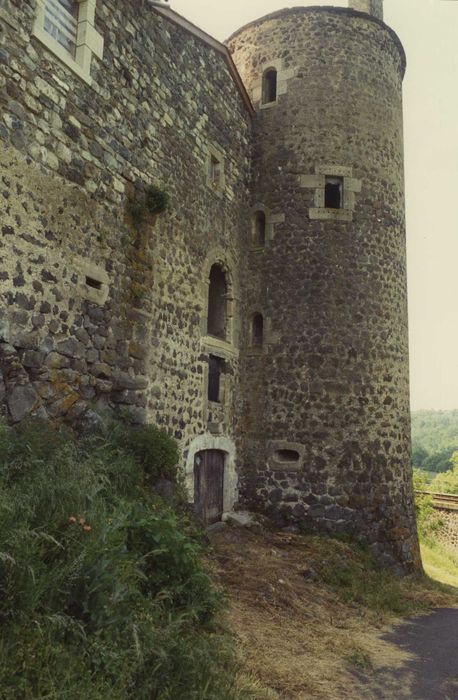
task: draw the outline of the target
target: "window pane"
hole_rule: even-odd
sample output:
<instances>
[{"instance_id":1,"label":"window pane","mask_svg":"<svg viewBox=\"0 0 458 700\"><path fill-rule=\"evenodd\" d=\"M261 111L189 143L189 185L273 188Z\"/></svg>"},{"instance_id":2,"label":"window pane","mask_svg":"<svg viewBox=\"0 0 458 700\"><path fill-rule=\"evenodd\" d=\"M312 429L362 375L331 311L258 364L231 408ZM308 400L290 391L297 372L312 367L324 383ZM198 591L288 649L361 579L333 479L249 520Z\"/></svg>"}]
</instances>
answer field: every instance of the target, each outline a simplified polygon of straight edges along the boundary
<instances>
[{"instance_id":1,"label":"window pane","mask_svg":"<svg viewBox=\"0 0 458 700\"><path fill-rule=\"evenodd\" d=\"M78 22L78 8L79 2L76 0L46 0L45 5L45 10L44 29L49 34L74 57L76 51L76 46Z\"/></svg>"}]
</instances>

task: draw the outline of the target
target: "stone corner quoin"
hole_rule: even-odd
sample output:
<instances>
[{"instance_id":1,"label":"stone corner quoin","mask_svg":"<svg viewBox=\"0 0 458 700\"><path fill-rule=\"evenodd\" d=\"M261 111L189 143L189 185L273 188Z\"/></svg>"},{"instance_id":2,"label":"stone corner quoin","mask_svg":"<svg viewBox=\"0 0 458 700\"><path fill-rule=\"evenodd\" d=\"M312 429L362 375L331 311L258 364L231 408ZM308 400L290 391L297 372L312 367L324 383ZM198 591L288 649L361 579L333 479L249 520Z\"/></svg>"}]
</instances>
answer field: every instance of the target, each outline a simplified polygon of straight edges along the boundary
<instances>
[{"instance_id":1,"label":"stone corner quoin","mask_svg":"<svg viewBox=\"0 0 458 700\"><path fill-rule=\"evenodd\" d=\"M98 49L62 59L62 49L44 41L32 3L7 0L0 11L1 196L0 247L0 411L14 424L31 415L65 421L85 431L98 413L109 410L163 426L179 442L190 500L208 523L235 508L264 512L280 524L295 524L332 534L348 534L368 543L378 560L407 572L420 568L411 481L402 123L402 79L406 61L400 42L381 20L381 1L352 2L350 8L292 8L252 22L231 37L226 48L168 8L110 0L91 2L94 19L76 18L75 37ZM153 215L144 209L151 186L168 193L167 211ZM46 17L46 0L39 0L40 13Z\"/></svg>"}]
</instances>

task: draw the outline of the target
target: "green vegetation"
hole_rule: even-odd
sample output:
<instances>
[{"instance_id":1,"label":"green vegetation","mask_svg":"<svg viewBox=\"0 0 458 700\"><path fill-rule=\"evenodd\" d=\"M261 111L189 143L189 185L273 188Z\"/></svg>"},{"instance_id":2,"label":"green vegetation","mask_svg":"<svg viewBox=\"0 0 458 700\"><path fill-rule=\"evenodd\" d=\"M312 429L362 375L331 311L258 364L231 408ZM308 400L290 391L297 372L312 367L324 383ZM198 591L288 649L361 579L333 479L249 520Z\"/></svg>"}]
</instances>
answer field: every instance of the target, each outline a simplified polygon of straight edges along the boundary
<instances>
[{"instance_id":1,"label":"green vegetation","mask_svg":"<svg viewBox=\"0 0 458 700\"><path fill-rule=\"evenodd\" d=\"M419 536L422 542L428 542L431 547L434 546L434 538L442 526L443 522L440 515L433 505L433 499L430 495L424 494L417 494L415 501L417 520L417 524ZM421 470L414 469L413 477L414 489L418 492L430 490L432 485L427 483L427 479Z\"/></svg>"},{"instance_id":2,"label":"green vegetation","mask_svg":"<svg viewBox=\"0 0 458 700\"><path fill-rule=\"evenodd\" d=\"M128 213L134 224L139 225L145 222L150 217L165 212L169 205L169 196L167 192L161 188L155 185L146 185L142 185L135 189L132 194L128 197L126 207Z\"/></svg>"},{"instance_id":3,"label":"green vegetation","mask_svg":"<svg viewBox=\"0 0 458 700\"><path fill-rule=\"evenodd\" d=\"M368 654L361 650L356 650L351 654L347 656L347 662L352 665L363 671L372 671L374 667L371 658Z\"/></svg>"},{"instance_id":4,"label":"green vegetation","mask_svg":"<svg viewBox=\"0 0 458 700\"><path fill-rule=\"evenodd\" d=\"M446 471L450 469L450 460L454 452L458 451L458 410L451 411L418 411L412 413L412 459L414 467L437 473Z\"/></svg>"},{"instance_id":5,"label":"green vegetation","mask_svg":"<svg viewBox=\"0 0 458 700\"><path fill-rule=\"evenodd\" d=\"M437 475L432 481L429 487L434 493L441 493L458 494L458 451L452 455L452 457L450 461L451 469Z\"/></svg>"},{"instance_id":6,"label":"green vegetation","mask_svg":"<svg viewBox=\"0 0 458 700\"><path fill-rule=\"evenodd\" d=\"M436 542L430 540L421 542L421 552L423 565L428 576L441 583L458 589L458 553Z\"/></svg>"},{"instance_id":7,"label":"green vegetation","mask_svg":"<svg viewBox=\"0 0 458 700\"><path fill-rule=\"evenodd\" d=\"M192 527L179 507L175 512L153 493L156 478L176 478L176 446L163 432L149 426L138 431L114 426L109 438L100 435L78 441L69 431L33 421L22 428L9 428L0 422L0 623L3 631L0 643L0 682L2 700L32 699L113 700L231 700L240 697L234 689L232 649L214 621L222 602L203 567L201 545L191 537Z\"/></svg>"},{"instance_id":8,"label":"green vegetation","mask_svg":"<svg viewBox=\"0 0 458 700\"><path fill-rule=\"evenodd\" d=\"M384 567L377 562L368 549L353 543L342 542L334 539L312 538L311 543L316 542L316 546L321 556L314 563L319 578L328 585L336 589L340 598L344 603L362 605L381 615L388 613L407 615L427 607L427 603L412 594L411 587L388 568Z\"/></svg>"}]
</instances>

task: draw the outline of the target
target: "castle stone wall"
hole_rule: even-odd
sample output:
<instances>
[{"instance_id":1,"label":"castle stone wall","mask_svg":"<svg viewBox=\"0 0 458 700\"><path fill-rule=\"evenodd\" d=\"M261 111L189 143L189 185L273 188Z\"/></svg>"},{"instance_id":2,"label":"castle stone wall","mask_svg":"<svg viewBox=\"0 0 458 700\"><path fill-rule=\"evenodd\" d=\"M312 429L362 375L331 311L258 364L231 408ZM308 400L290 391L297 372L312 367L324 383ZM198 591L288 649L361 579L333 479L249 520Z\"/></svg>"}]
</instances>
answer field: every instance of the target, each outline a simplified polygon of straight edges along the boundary
<instances>
[{"instance_id":1,"label":"castle stone wall","mask_svg":"<svg viewBox=\"0 0 458 700\"><path fill-rule=\"evenodd\" d=\"M105 41L103 60L93 57L91 87L32 36L36 7L34 0L8 0L2 3L0 45L0 201L0 402L4 413L15 422L31 413L85 424L92 415L89 411L126 408L139 420L150 420L162 425L186 447L197 436L208 432L209 417L205 397L205 374L209 350L203 341L210 266L216 259L227 267L233 290L239 290L243 264L241 250L247 224L250 116L221 52L161 16L143 1L104 0L96 3L96 28ZM170 195L169 211L135 226L125 204L140 183L157 184ZM225 404L218 430L225 435L233 434L234 393L238 380L238 324L242 311L238 295L233 304L233 342L223 345L228 355ZM224 174L221 188L208 182L209 148L219 153Z\"/></svg>"},{"instance_id":2,"label":"castle stone wall","mask_svg":"<svg viewBox=\"0 0 458 700\"><path fill-rule=\"evenodd\" d=\"M248 435L243 458L241 491L248 506L266 510L282 522L299 522L330 533L363 533L378 557L414 570L419 562L411 482L402 115L402 79L406 60L398 39L381 21L352 10L336 8L296 8L275 13L248 25L229 40L233 56L257 110L254 127L253 202L262 203L274 216L283 218L262 250L250 252L249 267L253 271L246 288L248 307L261 306L269 325L262 354L245 358L242 385L247 390L244 419ZM325 176L337 177L344 189L341 209L325 207ZM277 100L263 103L262 72L273 67L277 72Z\"/></svg>"},{"instance_id":3,"label":"castle stone wall","mask_svg":"<svg viewBox=\"0 0 458 700\"><path fill-rule=\"evenodd\" d=\"M86 427L100 412L128 410L133 419L161 424L179 441L191 500L193 496L194 454L205 449L225 452L224 511L232 508L240 492L239 505L264 511L284 523L302 523L330 533L353 533L368 541L379 559L412 571L418 564L410 469L401 84L406 60L397 36L376 17L343 8L293 8L249 24L229 41L240 73L258 111L253 126L251 105L223 47L167 8L154 8L145 0L96 0L95 31L86 36L92 71L75 72L33 35L37 0L2 0L0 11L0 202L0 409L13 423L33 414ZM226 276L215 305L226 313L224 338L208 335L209 272L216 263ZM167 212L138 221L130 204L141 201L151 183L168 192L170 205ZM343 198L339 210L325 206L327 177L337 180ZM268 104L262 75L267 68L277 71L277 99ZM210 356L221 371L218 399L209 387ZM265 232L256 239L255 211L265 215ZM254 334L254 315L263 314L262 344Z\"/></svg>"}]
</instances>

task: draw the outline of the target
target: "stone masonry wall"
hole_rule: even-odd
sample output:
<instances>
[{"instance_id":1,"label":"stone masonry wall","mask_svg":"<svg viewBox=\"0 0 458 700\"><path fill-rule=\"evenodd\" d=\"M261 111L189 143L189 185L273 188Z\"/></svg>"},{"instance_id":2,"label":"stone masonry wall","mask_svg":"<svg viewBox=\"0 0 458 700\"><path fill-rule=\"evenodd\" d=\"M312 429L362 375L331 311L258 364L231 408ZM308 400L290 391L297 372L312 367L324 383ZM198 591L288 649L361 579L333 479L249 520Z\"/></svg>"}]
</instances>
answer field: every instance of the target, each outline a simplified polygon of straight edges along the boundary
<instances>
[{"instance_id":1,"label":"stone masonry wall","mask_svg":"<svg viewBox=\"0 0 458 700\"><path fill-rule=\"evenodd\" d=\"M438 531L434 531L434 538L440 543L455 550L458 550L458 511L441 508L435 506L435 509L441 520L441 526Z\"/></svg>"},{"instance_id":2,"label":"stone masonry wall","mask_svg":"<svg viewBox=\"0 0 458 700\"><path fill-rule=\"evenodd\" d=\"M215 259L229 266L234 288L238 288L242 268L241 249L247 226L250 114L220 52L157 13L145 1L99 0L96 6L96 28L105 41L103 60L93 57L91 87L31 35L36 9L35 0L4 0L0 10L0 202L0 405L11 420L18 421L30 413L83 423L92 417L91 409L126 408L139 420L151 420L163 426L186 447L194 437L208 431L205 398L205 375L208 349L204 342L209 266ZM126 201L142 184L157 183L170 195L170 207L166 213L136 226L126 210ZM222 188L215 188L208 180L209 145L219 152L225 174ZM238 359L233 341L226 381L228 398L234 395L238 379ZM233 434L234 399L228 399L220 430L227 435ZM235 326L243 310L237 301Z\"/></svg>"},{"instance_id":3,"label":"stone masonry wall","mask_svg":"<svg viewBox=\"0 0 458 700\"><path fill-rule=\"evenodd\" d=\"M367 540L380 560L400 563L405 570L419 568L419 558L411 484L402 117L402 80L406 60L398 38L380 20L346 8L287 9L248 24L228 41L233 57L255 106L252 204L261 203L278 222L262 250L250 253L249 267L258 269L246 282L247 308L261 304L269 328L262 354L247 357L243 364L245 445L242 460L241 493L247 506L266 511L282 522L302 523L330 533L355 533ZM341 209L325 208L325 176L338 177L344 186ZM262 75L267 68L277 70L277 100L263 104Z\"/></svg>"}]
</instances>

